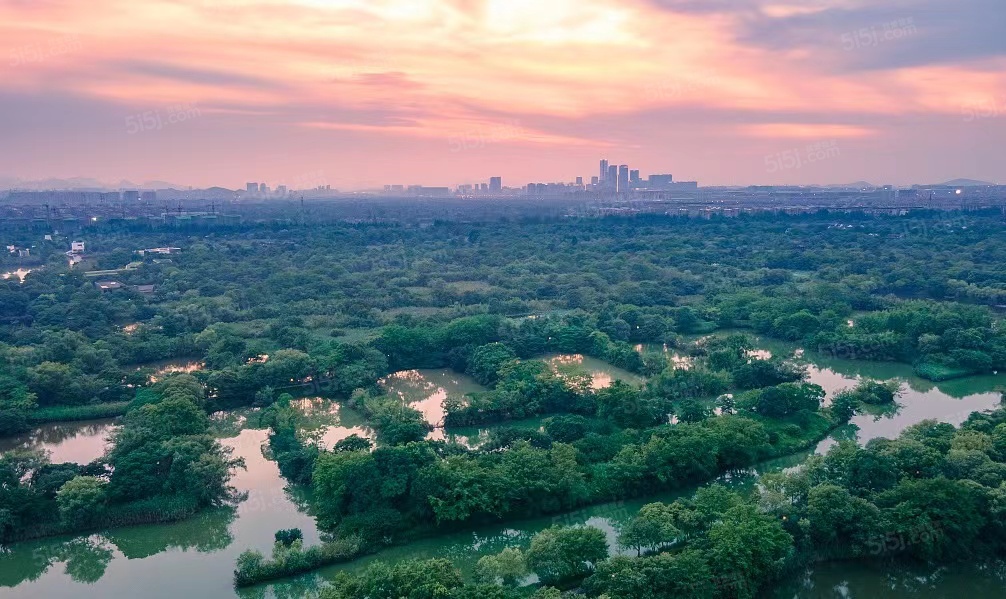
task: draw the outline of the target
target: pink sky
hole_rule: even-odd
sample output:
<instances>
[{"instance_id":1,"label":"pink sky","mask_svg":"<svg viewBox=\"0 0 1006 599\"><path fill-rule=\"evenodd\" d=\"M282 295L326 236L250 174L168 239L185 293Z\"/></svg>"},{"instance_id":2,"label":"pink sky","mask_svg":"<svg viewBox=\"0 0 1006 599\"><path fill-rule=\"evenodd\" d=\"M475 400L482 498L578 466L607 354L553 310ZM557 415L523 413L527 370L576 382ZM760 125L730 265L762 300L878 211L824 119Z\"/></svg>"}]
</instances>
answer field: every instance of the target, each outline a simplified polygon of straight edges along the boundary
<instances>
[{"instance_id":1,"label":"pink sky","mask_svg":"<svg viewBox=\"0 0 1006 599\"><path fill-rule=\"evenodd\" d=\"M361 188L392 183L438 185L479 182L500 174L506 186L595 175L599 158L710 185L871 181L875 183L928 183L962 177L1004 182L1006 126L1006 37L1002 0L328 0L0 0L0 33L8 55L0 61L0 176L26 179L83 176L109 181L167 180L187 185L241 187L245 181ZM786 151L801 157L799 167L779 168L774 157Z\"/></svg>"}]
</instances>

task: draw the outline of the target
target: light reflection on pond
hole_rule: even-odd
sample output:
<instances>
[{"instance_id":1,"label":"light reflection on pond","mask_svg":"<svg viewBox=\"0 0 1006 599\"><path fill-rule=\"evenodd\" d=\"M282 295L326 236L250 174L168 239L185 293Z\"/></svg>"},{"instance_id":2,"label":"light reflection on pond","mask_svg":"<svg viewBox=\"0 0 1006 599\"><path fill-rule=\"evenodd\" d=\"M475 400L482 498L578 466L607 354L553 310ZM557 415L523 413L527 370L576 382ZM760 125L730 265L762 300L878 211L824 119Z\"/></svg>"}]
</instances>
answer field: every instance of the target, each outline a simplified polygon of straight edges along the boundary
<instances>
[{"instance_id":1,"label":"light reflection on pond","mask_svg":"<svg viewBox=\"0 0 1006 599\"><path fill-rule=\"evenodd\" d=\"M642 384L646 380L641 376L614 366L596 358L579 354L552 354L541 358L554 367L559 373L569 375L577 375L588 374L591 379L591 387L596 390L608 388L616 379L634 385Z\"/></svg>"},{"instance_id":2,"label":"light reflection on pond","mask_svg":"<svg viewBox=\"0 0 1006 599\"><path fill-rule=\"evenodd\" d=\"M50 539L14 546L0 557L0 597L134 596L140 584L146 597L176 597L180 592L196 597L235 597L230 577L237 554L249 547L268 552L276 529L296 527L303 529L307 544L316 544L321 537L303 497L288 490L275 465L262 454L268 432L259 428L256 409L214 415L215 425L231 427L223 441L248 462L248 470L237 473L234 486L249 492L249 499L234 509L208 512L183 523L121 529L75 539ZM1000 398L995 388L1006 383L1006 377L975 377L935 384L915 377L910 366L835 360L800 351L800 347L758 340L757 347L773 355L808 363L808 380L825 388L830 399L840 389L854 386L861 377L902 381L901 407L895 414L859 414L853 422L860 428L838 430L832 437L845 438L857 435L860 443L877 436L896 436L907 426L927 417L959 424L971 411L996 407ZM454 558L465 573L470 573L479 557L509 546L525 546L533 533L555 523L598 525L612 540L621 526L645 503L690 495L693 487L676 493L593 507L553 517L481 527L420 541L313 575L241 592L241 596L302 595L339 571L360 569L375 560L433 557ZM864 598L878 597L933 598L968 593L976 599L1001 597L1002 580L982 571L960 576L928 571L913 573L927 581L916 584L893 568L865 571L859 564L840 564L834 569L822 568L785 586L771 599ZM302 434L328 447L349 435L372 436L359 414L322 398L307 398L294 401L303 418ZM482 390L464 385L466 377L444 370L388 377L385 389L412 403L432 420L446 395ZM54 425L37 429L27 436L60 449L60 460L87 462L104 450L103 440L115 424L107 423L77 423L78 431L61 439ZM811 450L720 477L719 481L739 490L751 489L756 474L800 466ZM471 442L488 434L488 429L447 431ZM591 372L595 365L586 358L570 365ZM540 419L507 423L511 426L540 427ZM73 439L89 440L86 448L73 445ZM633 376L617 374L608 369L609 380Z\"/></svg>"},{"instance_id":3,"label":"light reflection on pond","mask_svg":"<svg viewBox=\"0 0 1006 599\"><path fill-rule=\"evenodd\" d=\"M44 451L48 453L52 463L71 462L81 464L86 464L102 456L105 452L107 439L116 431L115 419L99 419L85 421L50 423L38 426L30 431L11 437L0 438L0 454L19 448Z\"/></svg>"},{"instance_id":4,"label":"light reflection on pond","mask_svg":"<svg viewBox=\"0 0 1006 599\"><path fill-rule=\"evenodd\" d=\"M390 396L399 398L408 405L422 413L426 422L436 427L427 438L441 440L446 437L442 428L445 416L443 402L449 397L463 397L469 393L482 392L488 390L468 376L449 369L421 369L396 372L380 380L379 384Z\"/></svg>"}]
</instances>

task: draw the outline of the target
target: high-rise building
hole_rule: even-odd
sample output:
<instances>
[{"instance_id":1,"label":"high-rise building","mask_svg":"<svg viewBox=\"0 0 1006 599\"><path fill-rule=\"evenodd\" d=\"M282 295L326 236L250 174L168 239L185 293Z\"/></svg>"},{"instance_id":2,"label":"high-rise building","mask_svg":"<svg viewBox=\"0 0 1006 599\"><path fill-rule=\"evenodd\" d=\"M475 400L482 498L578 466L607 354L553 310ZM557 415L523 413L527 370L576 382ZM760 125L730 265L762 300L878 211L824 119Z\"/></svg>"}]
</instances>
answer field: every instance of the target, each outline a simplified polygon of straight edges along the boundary
<instances>
[{"instance_id":1,"label":"high-rise building","mask_svg":"<svg viewBox=\"0 0 1006 599\"><path fill-rule=\"evenodd\" d=\"M141 194L142 201L147 202L156 202L157 196L156 191L143 191Z\"/></svg>"},{"instance_id":2,"label":"high-rise building","mask_svg":"<svg viewBox=\"0 0 1006 599\"><path fill-rule=\"evenodd\" d=\"M279 185L277 188L277 193L282 196L283 196L287 195L288 189L286 185Z\"/></svg>"},{"instance_id":3,"label":"high-rise building","mask_svg":"<svg viewBox=\"0 0 1006 599\"><path fill-rule=\"evenodd\" d=\"M483 193L487 193L488 191L488 184L484 183L481 183L480 186L480 191Z\"/></svg>"},{"instance_id":4,"label":"high-rise building","mask_svg":"<svg viewBox=\"0 0 1006 599\"><path fill-rule=\"evenodd\" d=\"M614 165L609 165L608 170L604 183L605 187L609 188L613 190L617 189L618 166Z\"/></svg>"},{"instance_id":5,"label":"high-rise building","mask_svg":"<svg viewBox=\"0 0 1006 599\"><path fill-rule=\"evenodd\" d=\"M502 181L501 177L491 177L489 184L489 192L498 192L502 191Z\"/></svg>"},{"instance_id":6,"label":"high-rise building","mask_svg":"<svg viewBox=\"0 0 1006 599\"><path fill-rule=\"evenodd\" d=\"M617 192L626 192L629 188L629 169L627 165L621 165L618 167L617 186Z\"/></svg>"},{"instance_id":7,"label":"high-rise building","mask_svg":"<svg viewBox=\"0 0 1006 599\"><path fill-rule=\"evenodd\" d=\"M629 177L629 183L635 184L640 182L640 170L630 170Z\"/></svg>"},{"instance_id":8,"label":"high-rise building","mask_svg":"<svg viewBox=\"0 0 1006 599\"><path fill-rule=\"evenodd\" d=\"M583 185L583 178L582 176L578 176L575 181L576 185L582 187Z\"/></svg>"},{"instance_id":9,"label":"high-rise building","mask_svg":"<svg viewBox=\"0 0 1006 599\"><path fill-rule=\"evenodd\" d=\"M600 181L599 177L598 176L595 176L591 177L591 185L594 186L598 186Z\"/></svg>"},{"instance_id":10,"label":"high-rise building","mask_svg":"<svg viewBox=\"0 0 1006 599\"><path fill-rule=\"evenodd\" d=\"M606 179L608 174L609 166L608 160L604 159L600 161L600 172L599 181L604 182Z\"/></svg>"},{"instance_id":11,"label":"high-rise building","mask_svg":"<svg viewBox=\"0 0 1006 599\"><path fill-rule=\"evenodd\" d=\"M139 201L140 197L139 191L133 190L128 190L123 192L122 197L124 202L135 202Z\"/></svg>"},{"instance_id":12,"label":"high-rise building","mask_svg":"<svg viewBox=\"0 0 1006 599\"><path fill-rule=\"evenodd\" d=\"M249 193L256 193L258 190L258 184L253 182L248 182L250 183L246 183L246 191Z\"/></svg>"},{"instance_id":13,"label":"high-rise building","mask_svg":"<svg viewBox=\"0 0 1006 599\"><path fill-rule=\"evenodd\" d=\"M265 183L261 183L259 187L259 192L263 193L264 194L269 192L269 188L267 184Z\"/></svg>"}]
</instances>

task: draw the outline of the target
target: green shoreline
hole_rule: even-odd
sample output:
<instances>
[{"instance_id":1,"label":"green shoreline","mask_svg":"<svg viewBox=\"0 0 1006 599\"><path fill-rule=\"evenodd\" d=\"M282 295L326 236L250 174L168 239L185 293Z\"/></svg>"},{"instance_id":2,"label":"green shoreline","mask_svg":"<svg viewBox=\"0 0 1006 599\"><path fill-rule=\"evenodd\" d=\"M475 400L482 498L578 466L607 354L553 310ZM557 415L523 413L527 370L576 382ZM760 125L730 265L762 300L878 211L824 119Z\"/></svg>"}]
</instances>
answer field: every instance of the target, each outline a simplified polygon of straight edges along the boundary
<instances>
[{"instance_id":1,"label":"green shoreline","mask_svg":"<svg viewBox=\"0 0 1006 599\"><path fill-rule=\"evenodd\" d=\"M240 588L251 587L306 574L324 567L347 563L389 548L404 546L417 541L434 538L468 527L459 525L455 530L445 530L432 527L412 529L406 537L397 542L389 543L376 547L360 546L354 555L333 552L332 561L318 561L311 568L306 568L299 562L288 570L269 572L261 576L250 576L241 574L235 569L235 587ZM752 469L769 462L795 455L812 448L827 438L833 432L845 424L828 420L828 426L817 435L789 448L785 451L768 457L746 467ZM686 487L707 484L732 470L720 470L712 477L698 481L690 481L688 485L663 488L657 493L618 498L607 498L603 500L584 503L575 509L537 514L535 517L554 516L606 504L614 500L635 499L643 499L663 493L679 490ZM343 539L332 542L313 546L303 550L304 554L311 552L324 555L326 546L345 542ZM499 524L516 524L529 518L493 521ZM262 567L271 570L276 567L270 560L262 561ZM485 524L481 522L469 524Z\"/></svg>"}]
</instances>

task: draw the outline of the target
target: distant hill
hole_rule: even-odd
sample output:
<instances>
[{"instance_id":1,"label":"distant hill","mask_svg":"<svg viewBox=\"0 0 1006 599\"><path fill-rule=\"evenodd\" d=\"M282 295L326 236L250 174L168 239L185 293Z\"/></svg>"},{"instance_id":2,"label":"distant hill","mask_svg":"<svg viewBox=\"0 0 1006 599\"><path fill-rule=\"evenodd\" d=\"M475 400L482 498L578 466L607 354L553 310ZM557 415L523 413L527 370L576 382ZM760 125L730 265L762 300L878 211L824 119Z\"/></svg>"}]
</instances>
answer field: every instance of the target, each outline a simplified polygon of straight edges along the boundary
<instances>
[{"instance_id":1,"label":"distant hill","mask_svg":"<svg viewBox=\"0 0 1006 599\"><path fill-rule=\"evenodd\" d=\"M174 183L155 180L153 181L147 181L138 187L145 189L176 189L181 190L188 189L188 187Z\"/></svg>"},{"instance_id":2,"label":"distant hill","mask_svg":"<svg viewBox=\"0 0 1006 599\"><path fill-rule=\"evenodd\" d=\"M113 191L127 189L139 190L164 189L187 189L187 187L164 181L149 181L139 184L126 180L122 180L116 183L110 183L87 177L55 178L49 178L38 180L26 180L5 177L0 179L1 187L31 190L68 190L91 191Z\"/></svg>"},{"instance_id":3,"label":"distant hill","mask_svg":"<svg viewBox=\"0 0 1006 599\"><path fill-rule=\"evenodd\" d=\"M951 187L964 187L987 186L992 186L997 185L994 183L969 179L956 179L945 182L939 185Z\"/></svg>"},{"instance_id":4,"label":"distant hill","mask_svg":"<svg viewBox=\"0 0 1006 599\"><path fill-rule=\"evenodd\" d=\"M826 185L825 187L829 188L844 189L855 189L872 188L876 188L877 186L865 181L858 181L853 183L845 184L836 184Z\"/></svg>"}]
</instances>

